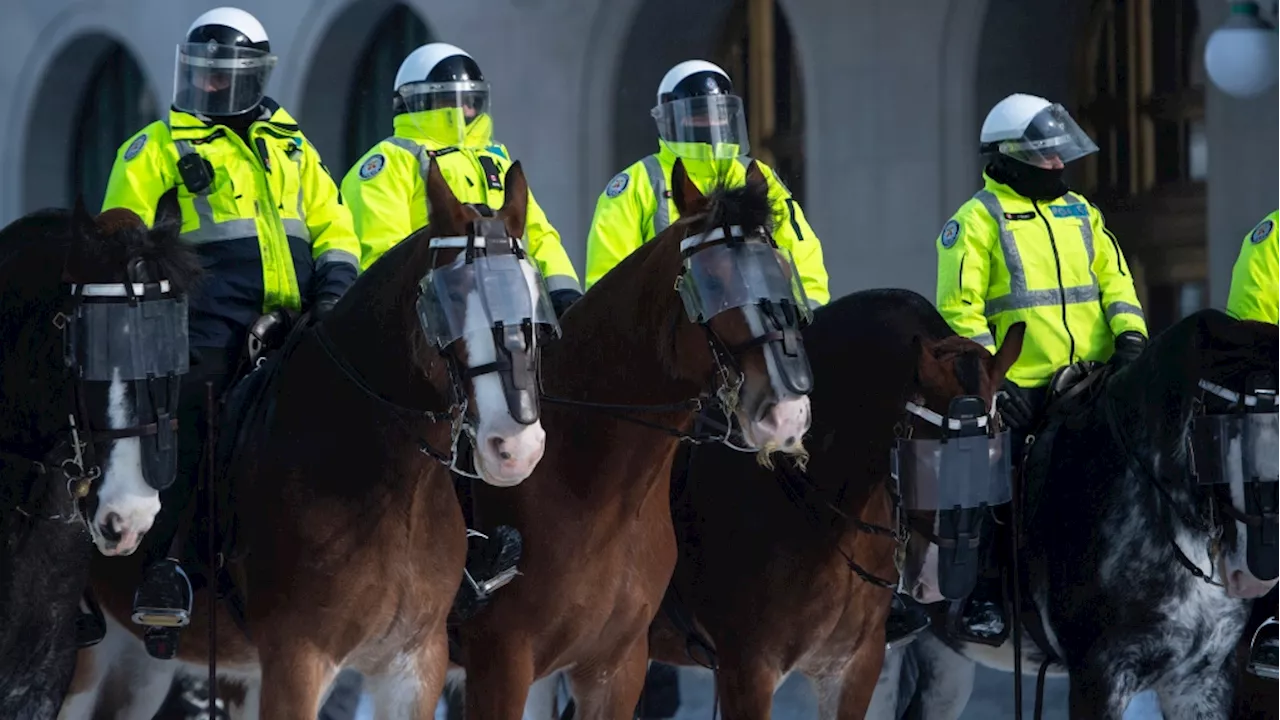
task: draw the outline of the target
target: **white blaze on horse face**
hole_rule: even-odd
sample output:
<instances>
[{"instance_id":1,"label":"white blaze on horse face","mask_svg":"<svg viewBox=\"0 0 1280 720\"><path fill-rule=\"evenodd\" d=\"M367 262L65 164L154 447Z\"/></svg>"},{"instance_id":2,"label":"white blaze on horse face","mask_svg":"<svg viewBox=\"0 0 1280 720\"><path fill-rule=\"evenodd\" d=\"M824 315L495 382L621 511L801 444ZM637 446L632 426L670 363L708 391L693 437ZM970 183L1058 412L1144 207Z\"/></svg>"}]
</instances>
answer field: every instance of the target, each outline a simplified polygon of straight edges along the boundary
<instances>
[{"instance_id":1,"label":"white blaze on horse face","mask_svg":"<svg viewBox=\"0 0 1280 720\"><path fill-rule=\"evenodd\" d=\"M1233 547L1225 548L1219 561L1219 570L1228 596L1233 598L1252 599L1264 595L1277 585L1278 578L1263 580L1256 577L1248 567L1246 549L1248 527L1243 523L1235 521L1236 540ZM1241 437L1236 435L1230 441L1229 463L1226 467L1232 506L1242 513L1245 509L1245 480L1240 451ZM1256 456L1274 458L1280 453L1280 444L1275 436L1262 437L1262 446L1254 449Z\"/></svg>"},{"instance_id":2,"label":"white blaze on horse face","mask_svg":"<svg viewBox=\"0 0 1280 720\"><path fill-rule=\"evenodd\" d=\"M508 406L501 376L496 372L490 372L472 379L478 420L476 460L478 471L485 483L499 487L511 487L519 484L531 474L543 456L546 436L540 420L528 425L521 424L512 415ZM498 360L498 351L479 292L473 289L467 296L465 338L469 367L478 367ZM535 270L527 263L521 263L526 275L526 292L530 294L531 308L537 308L539 282ZM525 347L527 353L537 353L535 332L535 347Z\"/></svg>"},{"instance_id":3,"label":"white blaze on horse face","mask_svg":"<svg viewBox=\"0 0 1280 720\"><path fill-rule=\"evenodd\" d=\"M143 475L141 441L136 436L113 441L102 468L102 479L97 493L98 507L89 525L91 536L99 551L105 556L130 555L137 549L144 534L150 529L161 506L159 493L147 483ZM128 386L115 371L108 392L108 425L113 431L133 426L136 412Z\"/></svg>"},{"instance_id":4,"label":"white blaze on horse face","mask_svg":"<svg viewBox=\"0 0 1280 720\"><path fill-rule=\"evenodd\" d=\"M772 353L762 347L770 383L771 397L762 399L755 405L753 417L740 417L745 440L755 448L776 450L786 453L798 453L803 451L803 437L810 429L810 398L806 395L796 395L788 389L782 378L782 370L777 365ZM749 329L756 338L765 333L763 320L759 308L753 305L741 308ZM747 409L739 407L739 413Z\"/></svg>"}]
</instances>

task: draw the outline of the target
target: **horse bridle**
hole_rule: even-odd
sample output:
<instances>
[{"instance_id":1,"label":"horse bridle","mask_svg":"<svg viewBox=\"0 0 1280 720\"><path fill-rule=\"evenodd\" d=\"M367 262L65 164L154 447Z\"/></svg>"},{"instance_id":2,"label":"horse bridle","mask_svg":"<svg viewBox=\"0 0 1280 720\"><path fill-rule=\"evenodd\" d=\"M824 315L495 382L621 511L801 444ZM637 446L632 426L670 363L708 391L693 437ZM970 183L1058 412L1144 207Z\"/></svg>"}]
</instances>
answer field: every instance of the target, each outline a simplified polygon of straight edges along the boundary
<instances>
[{"instance_id":1,"label":"horse bridle","mask_svg":"<svg viewBox=\"0 0 1280 720\"><path fill-rule=\"evenodd\" d=\"M539 377L540 398L547 403L593 410L627 422L659 431L693 445L720 444L740 452L755 452L756 448L739 445L734 442L735 432L741 434L735 418L741 389L747 377L738 359L751 349L775 342L782 343L789 353L799 341L798 334L804 318L789 305L762 300L758 305L764 318L774 326L737 345L727 344L710 325L710 318L693 321L703 329L715 368L710 381L716 387L704 389L698 396L680 402L662 405L615 404L576 400L548 395L544 391ZM741 227L726 225L695 235L686 235L680 240L682 260L710 247L731 242L746 242L746 235ZM634 414L659 414L683 411L695 413L695 431L689 432L639 418ZM754 231L774 249L779 248L767 228L761 227ZM724 424L706 416L703 410L718 409L725 417ZM676 284L677 293L687 271L687 265L683 265ZM680 314L672 316L673 329L680 321ZM711 428L710 432L697 430L700 424Z\"/></svg>"},{"instance_id":2,"label":"horse bridle","mask_svg":"<svg viewBox=\"0 0 1280 720\"><path fill-rule=\"evenodd\" d=\"M62 335L64 371L72 380L68 425L54 435L59 438L48 451L42 453L35 448L49 443L21 444L0 440L0 456L27 465L30 473L41 479L43 488L31 487L25 499L13 508L23 516L48 520L89 523L81 504L102 474L97 448L99 443L158 435L165 424L173 434L177 431L178 376L172 373L164 377L150 377L146 381L150 386L163 382L167 383L166 403L163 408L152 406L155 421L117 429L93 429L87 405L85 379L74 346L79 309L87 296L96 296L96 302L119 302L134 306L145 298L170 291L168 281L153 283L134 282L74 284L64 273L63 281L71 285L71 292L65 306L54 314L50 322ZM57 497L49 486L56 476L54 470L61 472L67 495L55 502L56 511L50 514L26 506L41 496L45 501ZM157 393L151 392L148 397L154 402ZM116 301L112 295L124 298Z\"/></svg>"},{"instance_id":3,"label":"horse bridle","mask_svg":"<svg viewBox=\"0 0 1280 720\"><path fill-rule=\"evenodd\" d=\"M343 375L365 394L390 411L414 438L420 452L442 464L452 472L471 479L483 479L480 475L459 466L459 444L464 433L474 441L478 419L473 414L463 382L490 373L497 373L514 368L509 352L505 352L501 329L495 327L495 347L499 356L495 361L475 367L461 368L454 353L446 349L439 352L444 361L449 381L449 405L444 411L431 411L407 407L389 399L370 386L361 373L343 357L321 323L316 323L312 329L322 349ZM428 241L432 256L432 267L439 250L460 249L472 258L479 249L487 249L489 239L478 230L479 220L496 217L491 208L481 204L467 204L482 217L468 221L466 236L432 238ZM449 451L439 450L409 428L405 418L411 418L433 424L450 423ZM522 258L526 255L520 240L504 230L504 238L513 253ZM532 323L522 331L533 333Z\"/></svg>"}]
</instances>

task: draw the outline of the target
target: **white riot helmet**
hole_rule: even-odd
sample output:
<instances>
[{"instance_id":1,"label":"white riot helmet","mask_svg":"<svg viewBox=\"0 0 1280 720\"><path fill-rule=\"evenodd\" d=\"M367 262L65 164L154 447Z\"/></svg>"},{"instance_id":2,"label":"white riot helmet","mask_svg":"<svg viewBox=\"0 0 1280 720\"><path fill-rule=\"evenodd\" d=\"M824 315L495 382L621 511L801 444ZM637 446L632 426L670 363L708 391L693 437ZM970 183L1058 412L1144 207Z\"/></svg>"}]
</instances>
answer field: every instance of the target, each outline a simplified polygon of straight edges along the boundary
<instances>
[{"instance_id":1,"label":"white riot helmet","mask_svg":"<svg viewBox=\"0 0 1280 720\"><path fill-rule=\"evenodd\" d=\"M1061 105L1036 96L1024 94L1012 94L995 105L986 117L981 130L981 152L1001 154L1029 165L1044 168L1060 167L1055 160L1064 164L1097 151L1098 147L1084 132Z\"/></svg>"},{"instance_id":2,"label":"white riot helmet","mask_svg":"<svg viewBox=\"0 0 1280 720\"><path fill-rule=\"evenodd\" d=\"M659 136L676 155L692 159L730 159L747 154L750 148L742 99L733 92L732 81L724 70L715 64L700 60L688 60L675 65L664 75L657 92L657 103L650 113L656 122Z\"/></svg>"},{"instance_id":3,"label":"white riot helmet","mask_svg":"<svg viewBox=\"0 0 1280 720\"><path fill-rule=\"evenodd\" d=\"M205 12L192 23L183 42L177 46L175 72L173 106L181 111L207 116L230 116L242 114L257 107L264 98L267 84L277 60L271 52L267 33L259 21L246 11L232 7L220 7Z\"/></svg>"},{"instance_id":4,"label":"white riot helmet","mask_svg":"<svg viewBox=\"0 0 1280 720\"><path fill-rule=\"evenodd\" d=\"M394 105L397 112L422 113L439 110L438 117L422 118L422 125L433 136L447 135L438 139L449 144L464 144L469 125L489 115L490 87L477 63L466 51L448 43L431 43L415 49L401 64L394 81Z\"/></svg>"}]
</instances>

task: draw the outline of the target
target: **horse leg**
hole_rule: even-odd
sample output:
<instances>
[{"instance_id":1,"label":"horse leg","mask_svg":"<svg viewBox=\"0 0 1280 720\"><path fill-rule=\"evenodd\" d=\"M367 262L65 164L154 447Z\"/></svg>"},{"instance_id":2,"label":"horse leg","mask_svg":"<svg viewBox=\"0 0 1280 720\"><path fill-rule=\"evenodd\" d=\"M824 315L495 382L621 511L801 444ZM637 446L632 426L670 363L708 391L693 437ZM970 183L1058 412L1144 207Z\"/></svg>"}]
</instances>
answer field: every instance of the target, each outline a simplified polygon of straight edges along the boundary
<instances>
[{"instance_id":1,"label":"horse leg","mask_svg":"<svg viewBox=\"0 0 1280 720\"><path fill-rule=\"evenodd\" d=\"M367 678L367 689L374 699L374 715L377 720L407 719L426 720L433 718L446 679L447 663L447 636L443 633L436 633L440 637L430 641L414 655L406 655L399 658L384 672Z\"/></svg>"},{"instance_id":2,"label":"horse leg","mask_svg":"<svg viewBox=\"0 0 1280 720\"><path fill-rule=\"evenodd\" d=\"M908 683L903 671L907 660L907 655L912 645L896 647L886 653L879 674L874 691L865 716L869 720L897 720L899 715L898 711L899 697L904 691L908 697L912 694L913 687Z\"/></svg>"},{"instance_id":3,"label":"horse leg","mask_svg":"<svg viewBox=\"0 0 1280 720\"><path fill-rule=\"evenodd\" d=\"M338 671L336 664L317 648L301 638L279 643L277 638L265 639L259 645L259 655L262 672L259 716L264 720L282 720L286 718L316 718L319 712L321 699Z\"/></svg>"},{"instance_id":4,"label":"horse leg","mask_svg":"<svg viewBox=\"0 0 1280 720\"><path fill-rule=\"evenodd\" d=\"M1237 670L1234 653L1228 656L1219 670L1184 676L1164 682L1157 690L1161 712L1165 720L1178 720L1200 718L1225 718L1230 716L1233 702L1233 693Z\"/></svg>"},{"instance_id":5,"label":"horse leg","mask_svg":"<svg viewBox=\"0 0 1280 720\"><path fill-rule=\"evenodd\" d=\"M469 638L467 644L465 697L465 715L472 720L517 720L521 718L530 687L534 680L533 653L527 645L490 641L486 638Z\"/></svg>"},{"instance_id":6,"label":"horse leg","mask_svg":"<svg viewBox=\"0 0 1280 720\"><path fill-rule=\"evenodd\" d=\"M569 672L571 687L576 704L574 720L614 720L634 717L642 693L648 666L648 650L647 637L642 635L627 651L621 662L611 667L606 664L578 665Z\"/></svg>"},{"instance_id":7,"label":"horse leg","mask_svg":"<svg viewBox=\"0 0 1280 720\"><path fill-rule=\"evenodd\" d=\"M1073 668L1068 680L1069 686L1068 717L1072 720L1122 720L1125 709L1134 692L1117 692L1118 686L1123 685L1113 677L1109 677L1105 669L1088 668L1077 671Z\"/></svg>"},{"instance_id":8,"label":"horse leg","mask_svg":"<svg viewBox=\"0 0 1280 720\"><path fill-rule=\"evenodd\" d=\"M975 676L976 666L974 662L952 650L936 637L929 633L923 633L908 647L914 664L916 692L902 712L904 716L924 720L957 720L963 712L972 694Z\"/></svg>"},{"instance_id":9,"label":"horse leg","mask_svg":"<svg viewBox=\"0 0 1280 720\"><path fill-rule=\"evenodd\" d=\"M782 673L777 669L766 664L760 653L744 652L736 646L725 646L720 651L720 665L715 678L716 686L720 701L722 717L728 720L769 720L771 713L773 696L782 679Z\"/></svg>"},{"instance_id":10,"label":"horse leg","mask_svg":"<svg viewBox=\"0 0 1280 720\"><path fill-rule=\"evenodd\" d=\"M107 634L98 645L80 652L71 691L65 699L59 716L60 720L85 720L96 716L105 715L121 720L150 720L163 704L177 668L177 662L158 660L147 654L142 643L110 615L105 614Z\"/></svg>"},{"instance_id":11,"label":"horse leg","mask_svg":"<svg viewBox=\"0 0 1280 720\"><path fill-rule=\"evenodd\" d=\"M838 693L831 696L836 703L820 712L820 717L844 720L857 720L866 717L872 696L876 689L879 673L884 662L885 644L882 638L872 638L860 645L849 659L842 675L832 679Z\"/></svg>"}]
</instances>

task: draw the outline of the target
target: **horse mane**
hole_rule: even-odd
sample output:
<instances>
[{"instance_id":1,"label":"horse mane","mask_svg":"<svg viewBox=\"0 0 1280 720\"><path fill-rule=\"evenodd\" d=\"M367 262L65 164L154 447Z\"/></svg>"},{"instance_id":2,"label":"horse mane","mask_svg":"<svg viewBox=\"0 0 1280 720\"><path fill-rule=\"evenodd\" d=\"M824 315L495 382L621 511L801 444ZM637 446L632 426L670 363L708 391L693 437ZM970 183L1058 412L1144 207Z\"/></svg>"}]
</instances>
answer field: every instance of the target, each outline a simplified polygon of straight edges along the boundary
<instances>
[{"instance_id":1,"label":"horse mane","mask_svg":"<svg viewBox=\"0 0 1280 720\"><path fill-rule=\"evenodd\" d=\"M1273 325L1236 321L1217 309L1206 308L1186 316L1150 340L1147 348L1139 358L1113 376L1108 389L1122 403L1117 412L1137 414L1138 422L1126 424L1132 427L1153 430L1157 437L1133 438L1134 442L1145 441L1159 444L1161 453L1180 462L1185 458L1185 436L1189 432L1194 403L1198 395L1198 383L1202 378L1238 391L1250 371L1263 367L1274 373L1277 363L1277 333Z\"/></svg>"}]
</instances>

